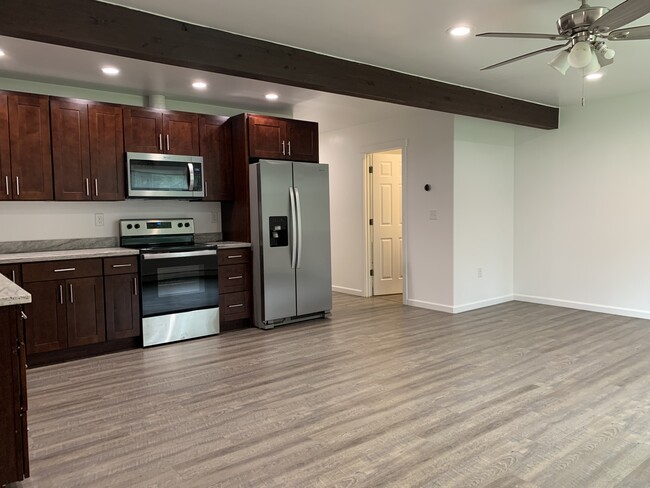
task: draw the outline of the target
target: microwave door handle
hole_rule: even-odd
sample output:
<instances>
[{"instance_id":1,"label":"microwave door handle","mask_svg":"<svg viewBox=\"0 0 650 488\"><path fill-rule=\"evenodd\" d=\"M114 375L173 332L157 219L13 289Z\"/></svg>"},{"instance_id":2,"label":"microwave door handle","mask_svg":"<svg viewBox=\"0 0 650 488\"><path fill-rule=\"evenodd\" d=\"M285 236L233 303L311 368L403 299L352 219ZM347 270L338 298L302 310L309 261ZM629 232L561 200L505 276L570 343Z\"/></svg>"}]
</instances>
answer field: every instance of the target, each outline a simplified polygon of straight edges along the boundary
<instances>
[{"instance_id":1,"label":"microwave door handle","mask_svg":"<svg viewBox=\"0 0 650 488\"><path fill-rule=\"evenodd\" d=\"M193 163L187 163L189 175L189 186L188 191L193 191L195 186L195 182L194 167Z\"/></svg>"}]
</instances>

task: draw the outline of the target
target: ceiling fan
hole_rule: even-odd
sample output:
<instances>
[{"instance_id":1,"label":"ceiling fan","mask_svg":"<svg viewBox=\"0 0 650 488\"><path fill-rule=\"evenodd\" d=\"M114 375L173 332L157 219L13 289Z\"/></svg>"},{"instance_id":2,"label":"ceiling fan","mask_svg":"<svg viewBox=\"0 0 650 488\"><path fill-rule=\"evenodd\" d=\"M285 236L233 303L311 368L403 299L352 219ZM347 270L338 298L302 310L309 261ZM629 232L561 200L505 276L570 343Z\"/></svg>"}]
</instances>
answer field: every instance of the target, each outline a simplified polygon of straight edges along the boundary
<instances>
[{"instance_id":1,"label":"ceiling fan","mask_svg":"<svg viewBox=\"0 0 650 488\"><path fill-rule=\"evenodd\" d=\"M582 69L585 76L594 73L603 67L613 63L615 52L607 46L607 41L639 40L650 39L650 25L624 28L626 24L638 19L650 12L650 0L626 0L610 10L605 7L591 7L586 0L581 0L581 7L562 15L557 21L558 34L514 33L492 32L477 34L477 37L544 39L555 41L564 41L563 43L528 53L482 68L482 71L500 67L523 59L547 52L563 50L548 64L564 75L569 67Z\"/></svg>"}]
</instances>

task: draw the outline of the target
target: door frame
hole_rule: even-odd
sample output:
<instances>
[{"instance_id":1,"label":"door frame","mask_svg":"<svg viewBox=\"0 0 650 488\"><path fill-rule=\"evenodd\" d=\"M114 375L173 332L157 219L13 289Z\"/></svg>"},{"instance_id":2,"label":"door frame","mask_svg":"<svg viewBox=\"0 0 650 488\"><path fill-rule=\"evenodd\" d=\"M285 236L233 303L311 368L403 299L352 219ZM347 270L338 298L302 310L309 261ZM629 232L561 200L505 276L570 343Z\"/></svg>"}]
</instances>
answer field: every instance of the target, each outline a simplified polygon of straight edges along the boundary
<instances>
[{"instance_id":1,"label":"door frame","mask_svg":"<svg viewBox=\"0 0 650 488\"><path fill-rule=\"evenodd\" d=\"M407 238L408 223L406 218L407 212L407 181L406 177L407 171L407 155L408 139L389 141L368 146L363 148L363 174L364 196L364 264L364 282L363 297L372 297L373 281L370 272L372 268L372 229L368 222L372 213L372 188L369 170L372 158L372 154L382 152L400 149L402 158L402 172L401 176L402 186L402 264L403 286L403 304L407 304L408 298L408 286L407 273L408 267Z\"/></svg>"}]
</instances>

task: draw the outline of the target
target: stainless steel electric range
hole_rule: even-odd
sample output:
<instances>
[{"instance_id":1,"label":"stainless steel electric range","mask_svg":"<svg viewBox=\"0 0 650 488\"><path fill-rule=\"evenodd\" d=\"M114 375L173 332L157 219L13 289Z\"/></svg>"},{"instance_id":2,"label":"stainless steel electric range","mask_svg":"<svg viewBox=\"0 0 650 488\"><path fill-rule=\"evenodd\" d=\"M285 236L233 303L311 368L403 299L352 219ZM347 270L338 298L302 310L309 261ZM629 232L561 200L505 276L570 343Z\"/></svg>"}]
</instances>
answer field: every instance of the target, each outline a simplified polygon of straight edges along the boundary
<instances>
[{"instance_id":1,"label":"stainless steel electric range","mask_svg":"<svg viewBox=\"0 0 650 488\"><path fill-rule=\"evenodd\" d=\"M196 244L194 237L194 221L190 218L172 219L132 219L120 221L120 245L140 249L140 290L142 318L143 343L145 347L215 334L219 334L219 302L216 245Z\"/></svg>"}]
</instances>

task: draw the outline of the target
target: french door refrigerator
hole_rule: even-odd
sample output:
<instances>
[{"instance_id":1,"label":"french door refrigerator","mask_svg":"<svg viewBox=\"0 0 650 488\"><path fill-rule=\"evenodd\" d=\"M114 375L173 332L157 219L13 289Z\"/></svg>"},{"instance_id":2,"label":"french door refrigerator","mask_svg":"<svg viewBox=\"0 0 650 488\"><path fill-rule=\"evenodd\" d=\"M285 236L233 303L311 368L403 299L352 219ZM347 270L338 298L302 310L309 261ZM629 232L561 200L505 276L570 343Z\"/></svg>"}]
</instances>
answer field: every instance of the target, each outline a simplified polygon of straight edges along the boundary
<instances>
[{"instance_id":1,"label":"french door refrigerator","mask_svg":"<svg viewBox=\"0 0 650 488\"><path fill-rule=\"evenodd\" d=\"M258 328L269 329L281 324L325 316L331 310L332 302L329 200L329 167L325 164L262 160L250 165L251 224L251 235L253 262L254 323Z\"/></svg>"}]
</instances>

